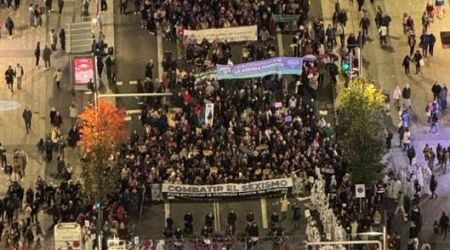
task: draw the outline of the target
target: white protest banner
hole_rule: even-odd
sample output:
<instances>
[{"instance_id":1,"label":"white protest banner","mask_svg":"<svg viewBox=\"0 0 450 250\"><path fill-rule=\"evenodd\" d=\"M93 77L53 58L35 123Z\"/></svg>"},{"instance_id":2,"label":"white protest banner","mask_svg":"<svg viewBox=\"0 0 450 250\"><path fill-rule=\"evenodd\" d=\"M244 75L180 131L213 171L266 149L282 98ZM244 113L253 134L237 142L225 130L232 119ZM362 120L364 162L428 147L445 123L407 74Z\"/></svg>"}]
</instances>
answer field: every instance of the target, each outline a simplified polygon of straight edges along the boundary
<instances>
[{"instance_id":1,"label":"white protest banner","mask_svg":"<svg viewBox=\"0 0 450 250\"><path fill-rule=\"evenodd\" d=\"M208 126L213 126L214 116L214 104L212 103L206 103L205 108L205 124Z\"/></svg>"},{"instance_id":2,"label":"white protest banner","mask_svg":"<svg viewBox=\"0 0 450 250\"><path fill-rule=\"evenodd\" d=\"M200 43L205 39L211 42L216 40L221 41L235 42L250 41L257 41L258 37L257 30L257 25L251 26L246 26L227 28L210 29L194 30L184 30L184 37L194 39L199 43Z\"/></svg>"},{"instance_id":3,"label":"white protest banner","mask_svg":"<svg viewBox=\"0 0 450 250\"><path fill-rule=\"evenodd\" d=\"M228 184L206 185L183 185L166 183L162 184L162 192L169 197L187 197L198 198L202 197L206 198L213 197L228 197L245 196L287 191L289 187L292 188L293 184L292 178L281 178L270 180L260 181L241 184L232 183Z\"/></svg>"}]
</instances>

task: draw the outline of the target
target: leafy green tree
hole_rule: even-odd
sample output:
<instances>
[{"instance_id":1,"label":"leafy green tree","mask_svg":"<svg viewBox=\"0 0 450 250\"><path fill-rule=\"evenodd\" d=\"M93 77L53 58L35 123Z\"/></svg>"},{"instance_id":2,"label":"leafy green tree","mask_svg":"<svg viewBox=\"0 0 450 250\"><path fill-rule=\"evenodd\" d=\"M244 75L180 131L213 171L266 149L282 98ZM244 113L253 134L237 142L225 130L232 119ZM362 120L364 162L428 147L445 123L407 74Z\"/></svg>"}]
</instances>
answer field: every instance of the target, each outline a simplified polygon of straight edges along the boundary
<instances>
[{"instance_id":1,"label":"leafy green tree","mask_svg":"<svg viewBox=\"0 0 450 250\"><path fill-rule=\"evenodd\" d=\"M353 183L370 184L376 181L382 169L380 162L384 150L385 142L383 134L384 124L384 115L383 111L384 95L382 91L374 83L362 78L354 79L350 84L348 88L343 89L339 94L337 99L338 105L337 109L338 113L337 138L343 150L343 155L352 174Z\"/></svg>"}]
</instances>

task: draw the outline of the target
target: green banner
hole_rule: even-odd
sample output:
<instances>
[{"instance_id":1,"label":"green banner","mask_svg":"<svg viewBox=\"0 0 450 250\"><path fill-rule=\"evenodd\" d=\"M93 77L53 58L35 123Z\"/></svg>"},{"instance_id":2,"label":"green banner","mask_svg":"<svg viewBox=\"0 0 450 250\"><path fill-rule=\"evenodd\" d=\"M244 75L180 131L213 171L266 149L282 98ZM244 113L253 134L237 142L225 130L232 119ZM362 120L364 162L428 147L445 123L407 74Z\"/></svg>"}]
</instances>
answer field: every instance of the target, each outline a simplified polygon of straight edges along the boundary
<instances>
[{"instance_id":1,"label":"green banner","mask_svg":"<svg viewBox=\"0 0 450 250\"><path fill-rule=\"evenodd\" d=\"M277 22L285 23L292 22L297 22L299 19L300 15L286 14L281 14L277 15L274 15L274 20Z\"/></svg>"}]
</instances>

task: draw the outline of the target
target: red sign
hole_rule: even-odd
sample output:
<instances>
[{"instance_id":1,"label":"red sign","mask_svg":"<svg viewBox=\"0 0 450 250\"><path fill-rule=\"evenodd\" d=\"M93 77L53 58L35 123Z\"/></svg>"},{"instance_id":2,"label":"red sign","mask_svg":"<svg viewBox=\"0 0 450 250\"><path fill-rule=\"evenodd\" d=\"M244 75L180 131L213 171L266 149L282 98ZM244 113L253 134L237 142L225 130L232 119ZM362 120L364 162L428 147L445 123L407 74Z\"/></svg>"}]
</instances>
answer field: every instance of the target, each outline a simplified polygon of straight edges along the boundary
<instances>
[{"instance_id":1,"label":"red sign","mask_svg":"<svg viewBox=\"0 0 450 250\"><path fill-rule=\"evenodd\" d=\"M94 63L94 58L92 57L75 57L73 61L74 69L74 83L75 85L80 84L84 84L88 83L91 78L93 82L94 80L95 76Z\"/></svg>"}]
</instances>

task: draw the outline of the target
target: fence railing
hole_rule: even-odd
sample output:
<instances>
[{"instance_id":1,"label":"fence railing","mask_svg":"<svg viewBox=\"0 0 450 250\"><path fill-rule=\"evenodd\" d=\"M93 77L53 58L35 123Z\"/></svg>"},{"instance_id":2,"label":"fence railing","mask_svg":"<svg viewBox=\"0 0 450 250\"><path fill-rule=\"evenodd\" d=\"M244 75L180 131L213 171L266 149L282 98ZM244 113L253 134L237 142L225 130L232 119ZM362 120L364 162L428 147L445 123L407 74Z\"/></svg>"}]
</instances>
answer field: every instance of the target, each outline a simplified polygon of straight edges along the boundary
<instances>
[{"instance_id":1,"label":"fence railing","mask_svg":"<svg viewBox=\"0 0 450 250\"><path fill-rule=\"evenodd\" d=\"M155 239L139 240L138 245L136 241L128 242L126 250L161 250L159 249L169 250L244 250L306 250L306 243L299 237L291 237L283 236L281 237L243 237L221 238L207 238L183 239L179 240L174 238L168 239Z\"/></svg>"}]
</instances>

